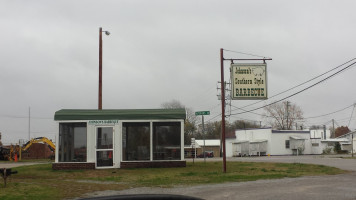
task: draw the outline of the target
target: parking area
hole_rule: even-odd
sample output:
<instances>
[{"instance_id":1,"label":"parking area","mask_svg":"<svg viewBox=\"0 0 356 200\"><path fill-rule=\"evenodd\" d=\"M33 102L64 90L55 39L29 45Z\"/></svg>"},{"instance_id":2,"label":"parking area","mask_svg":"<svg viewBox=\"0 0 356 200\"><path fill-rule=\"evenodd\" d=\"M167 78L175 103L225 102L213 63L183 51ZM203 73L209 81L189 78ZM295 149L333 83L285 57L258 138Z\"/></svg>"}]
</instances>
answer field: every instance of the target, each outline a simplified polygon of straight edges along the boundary
<instances>
[{"instance_id":1,"label":"parking area","mask_svg":"<svg viewBox=\"0 0 356 200\"><path fill-rule=\"evenodd\" d=\"M260 162L297 163L317 164L330 166L351 171L350 173L337 175L317 176L311 176L296 178L288 178L268 180L262 180L246 182L236 182L220 184L213 184L188 187L182 187L178 186L173 188L136 188L128 190L118 191L103 191L103 195L139 194L177 194L191 196L206 199L235 199L248 200L252 199L263 200L267 199L280 200L285 199L296 200L303 199L324 200L329 199L348 200L356 200L356 159L346 159L339 156L273 156L269 157L265 157L250 157L228 158L227 161ZM208 158L206 162L215 161L221 161L221 158ZM194 159L198 162L203 162L205 159ZM190 158L188 162L193 161Z\"/></svg>"},{"instance_id":2,"label":"parking area","mask_svg":"<svg viewBox=\"0 0 356 200\"><path fill-rule=\"evenodd\" d=\"M273 156L251 157L237 157L229 158L226 160L233 161L256 162L266 162L287 163L296 163L313 164L322 165L340 168L341 169L351 171L356 171L356 159L351 159L351 155L305 155L301 156Z\"/></svg>"}]
</instances>

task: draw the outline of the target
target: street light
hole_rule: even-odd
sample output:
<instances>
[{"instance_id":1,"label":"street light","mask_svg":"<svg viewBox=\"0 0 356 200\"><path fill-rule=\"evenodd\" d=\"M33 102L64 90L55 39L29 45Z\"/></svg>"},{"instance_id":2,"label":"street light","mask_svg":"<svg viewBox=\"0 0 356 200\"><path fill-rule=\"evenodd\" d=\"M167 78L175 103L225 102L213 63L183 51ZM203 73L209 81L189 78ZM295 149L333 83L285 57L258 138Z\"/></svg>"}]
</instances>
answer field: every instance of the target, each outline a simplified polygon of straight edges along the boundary
<instances>
[{"instance_id":1,"label":"street light","mask_svg":"<svg viewBox=\"0 0 356 200\"><path fill-rule=\"evenodd\" d=\"M106 35L110 35L110 32L108 31L102 31L102 27L100 27L99 30L99 90L98 99L98 109L101 110L102 108L102 32L105 32Z\"/></svg>"}]
</instances>

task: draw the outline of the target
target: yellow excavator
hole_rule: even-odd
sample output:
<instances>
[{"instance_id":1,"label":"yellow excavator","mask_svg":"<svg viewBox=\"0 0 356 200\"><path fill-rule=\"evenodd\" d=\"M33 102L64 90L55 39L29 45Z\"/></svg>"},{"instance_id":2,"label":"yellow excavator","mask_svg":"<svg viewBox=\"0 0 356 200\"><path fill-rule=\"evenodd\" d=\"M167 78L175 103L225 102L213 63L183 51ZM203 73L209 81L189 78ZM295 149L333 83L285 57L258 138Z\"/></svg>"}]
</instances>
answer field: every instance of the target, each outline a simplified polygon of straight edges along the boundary
<instances>
[{"instance_id":1,"label":"yellow excavator","mask_svg":"<svg viewBox=\"0 0 356 200\"><path fill-rule=\"evenodd\" d=\"M53 151L55 151L55 146L53 142L47 138L45 137L36 137L38 138L34 138L29 141L23 146L22 150L25 151L34 143L40 143L42 142L48 144L50 149Z\"/></svg>"},{"instance_id":2,"label":"yellow excavator","mask_svg":"<svg viewBox=\"0 0 356 200\"><path fill-rule=\"evenodd\" d=\"M21 157L22 151L24 151L28 150L31 145L35 143L44 143L48 144L48 146L54 153L55 151L55 146L53 142L47 138L45 137L36 137L38 138L34 138L27 142L22 148L18 145L11 145L9 150L8 155L6 152L6 156L5 154L4 159L12 161L14 160L17 161L18 156L21 161ZM15 155L16 153L16 157Z\"/></svg>"}]
</instances>

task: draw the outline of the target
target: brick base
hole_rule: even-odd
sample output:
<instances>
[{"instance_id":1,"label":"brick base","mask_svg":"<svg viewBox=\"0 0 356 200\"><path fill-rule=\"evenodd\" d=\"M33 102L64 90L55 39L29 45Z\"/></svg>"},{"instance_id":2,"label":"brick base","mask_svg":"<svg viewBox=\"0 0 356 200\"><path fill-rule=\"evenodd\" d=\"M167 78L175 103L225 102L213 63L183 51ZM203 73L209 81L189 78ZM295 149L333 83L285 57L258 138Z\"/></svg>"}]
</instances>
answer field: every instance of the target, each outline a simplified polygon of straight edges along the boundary
<instances>
[{"instance_id":1,"label":"brick base","mask_svg":"<svg viewBox=\"0 0 356 200\"><path fill-rule=\"evenodd\" d=\"M186 167L186 161L150 161L146 162L145 161L141 162L121 162L120 164L121 168L163 168L182 167ZM55 170L70 170L89 169L95 169L95 163L53 163L52 165L52 169Z\"/></svg>"},{"instance_id":2,"label":"brick base","mask_svg":"<svg viewBox=\"0 0 356 200\"><path fill-rule=\"evenodd\" d=\"M86 169L95 169L95 163L53 163L52 165L52 169L55 170L69 170Z\"/></svg>"},{"instance_id":3,"label":"brick base","mask_svg":"<svg viewBox=\"0 0 356 200\"><path fill-rule=\"evenodd\" d=\"M186 167L186 161L151 161L147 162L121 162L120 164L121 168L162 168L181 167Z\"/></svg>"}]
</instances>

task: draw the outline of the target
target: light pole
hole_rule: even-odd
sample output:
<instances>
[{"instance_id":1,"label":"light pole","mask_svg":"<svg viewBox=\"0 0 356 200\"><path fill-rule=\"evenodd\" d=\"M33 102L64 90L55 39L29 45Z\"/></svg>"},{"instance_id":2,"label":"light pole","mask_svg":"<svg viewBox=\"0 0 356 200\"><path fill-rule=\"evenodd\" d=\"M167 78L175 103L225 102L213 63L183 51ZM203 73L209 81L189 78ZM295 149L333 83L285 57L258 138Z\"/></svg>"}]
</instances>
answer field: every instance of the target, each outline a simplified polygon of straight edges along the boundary
<instances>
[{"instance_id":1,"label":"light pole","mask_svg":"<svg viewBox=\"0 0 356 200\"><path fill-rule=\"evenodd\" d=\"M100 27L99 30L99 86L98 103L98 109L101 110L102 108L102 32L105 32L106 35L110 35L110 32L108 31L102 31L102 27Z\"/></svg>"}]
</instances>

